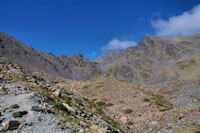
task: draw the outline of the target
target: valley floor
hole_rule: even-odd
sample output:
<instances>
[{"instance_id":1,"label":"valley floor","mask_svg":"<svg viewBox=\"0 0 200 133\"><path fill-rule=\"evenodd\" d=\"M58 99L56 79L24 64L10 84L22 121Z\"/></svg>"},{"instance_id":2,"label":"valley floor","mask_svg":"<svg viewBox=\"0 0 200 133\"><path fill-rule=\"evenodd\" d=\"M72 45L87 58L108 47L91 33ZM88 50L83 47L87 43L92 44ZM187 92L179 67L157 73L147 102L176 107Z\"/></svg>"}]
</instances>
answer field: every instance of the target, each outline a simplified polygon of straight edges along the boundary
<instances>
[{"instance_id":1,"label":"valley floor","mask_svg":"<svg viewBox=\"0 0 200 133\"><path fill-rule=\"evenodd\" d=\"M162 83L140 87L140 88L125 82L119 81L109 78L100 78L84 82L55 77L51 78L51 76L43 74L42 75L34 72L25 72L21 66L6 63L4 64L0 64L1 68L0 81L0 128L1 132L39 132L43 133L48 132L64 132L111 133L123 132L132 133L136 132L155 133L200 133L200 81L170 81Z\"/></svg>"}]
</instances>

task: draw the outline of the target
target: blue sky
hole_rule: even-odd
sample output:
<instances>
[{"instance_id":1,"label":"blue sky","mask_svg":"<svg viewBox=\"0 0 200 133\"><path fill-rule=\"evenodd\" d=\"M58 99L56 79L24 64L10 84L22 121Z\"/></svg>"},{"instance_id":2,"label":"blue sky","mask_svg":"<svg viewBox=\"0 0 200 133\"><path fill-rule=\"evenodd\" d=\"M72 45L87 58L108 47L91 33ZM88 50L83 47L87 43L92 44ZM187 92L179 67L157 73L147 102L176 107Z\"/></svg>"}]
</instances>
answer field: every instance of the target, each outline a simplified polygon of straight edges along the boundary
<instances>
[{"instance_id":1,"label":"blue sky","mask_svg":"<svg viewBox=\"0 0 200 133\"><path fill-rule=\"evenodd\" d=\"M1 14L0 21L0 30L16 38L22 42L40 50L46 52L51 52L57 55L62 54L72 55L78 53L82 54L88 59L93 60L107 50L112 49L123 49L129 46L136 45L138 41L146 35L154 35L171 36L187 34L192 34L200 31L200 0L138 0L140 1L132 0L0 0L0 10Z\"/></svg>"}]
</instances>

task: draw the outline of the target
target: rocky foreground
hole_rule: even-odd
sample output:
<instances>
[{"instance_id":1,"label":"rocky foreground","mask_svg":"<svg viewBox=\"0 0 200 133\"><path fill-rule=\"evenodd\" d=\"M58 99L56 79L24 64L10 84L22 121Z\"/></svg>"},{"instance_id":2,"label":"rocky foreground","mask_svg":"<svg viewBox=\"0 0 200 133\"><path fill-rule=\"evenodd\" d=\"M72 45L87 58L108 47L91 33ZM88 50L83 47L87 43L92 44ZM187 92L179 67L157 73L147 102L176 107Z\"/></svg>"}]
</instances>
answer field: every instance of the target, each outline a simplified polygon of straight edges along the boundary
<instances>
[{"instance_id":1,"label":"rocky foreground","mask_svg":"<svg viewBox=\"0 0 200 133\"><path fill-rule=\"evenodd\" d=\"M97 133L112 133L125 132L129 133L140 132L179 133L185 132L194 133L199 133L200 129L200 81L188 82L183 82L175 81L162 83L154 85L150 85L139 88L127 83L111 79L101 79L91 80L86 82L76 81L60 78L43 73L38 73L33 71L27 67L14 63L10 63L4 60L1 60L0 65L0 132L43 132L67 132L72 133L76 132Z\"/></svg>"},{"instance_id":2,"label":"rocky foreground","mask_svg":"<svg viewBox=\"0 0 200 133\"><path fill-rule=\"evenodd\" d=\"M115 121L109 118L105 120L97 113L92 112L92 110L88 108L88 104L89 100L75 95L71 92L62 89L58 89L53 86L56 84L54 81L47 81L42 78L38 77L29 71L30 72L25 72L23 68L15 63L15 65L11 64L3 63L1 65L0 84L0 132L31 132L44 133L65 132L69 133L80 132L86 132L90 133L97 132L119 132L123 130L117 124L115 129L108 121ZM84 111L78 106L84 106Z\"/></svg>"}]
</instances>

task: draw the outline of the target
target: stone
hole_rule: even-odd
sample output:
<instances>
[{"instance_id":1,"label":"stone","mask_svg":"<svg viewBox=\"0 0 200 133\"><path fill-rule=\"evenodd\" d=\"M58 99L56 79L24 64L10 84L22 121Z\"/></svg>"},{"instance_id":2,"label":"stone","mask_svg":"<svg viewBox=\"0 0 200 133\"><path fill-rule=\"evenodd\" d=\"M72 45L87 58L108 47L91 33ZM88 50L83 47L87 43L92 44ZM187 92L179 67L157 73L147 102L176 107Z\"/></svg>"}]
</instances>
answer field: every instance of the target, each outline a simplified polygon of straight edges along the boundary
<instances>
[{"instance_id":1,"label":"stone","mask_svg":"<svg viewBox=\"0 0 200 133\"><path fill-rule=\"evenodd\" d=\"M7 108L3 110L5 111L3 112L6 112L7 113L12 111L12 109Z\"/></svg>"},{"instance_id":2,"label":"stone","mask_svg":"<svg viewBox=\"0 0 200 133\"><path fill-rule=\"evenodd\" d=\"M19 121L11 120L12 121L7 121L3 123L2 124L2 129L5 130L14 130L18 128L20 124L20 122Z\"/></svg>"},{"instance_id":3,"label":"stone","mask_svg":"<svg viewBox=\"0 0 200 133\"><path fill-rule=\"evenodd\" d=\"M17 117L22 117L28 113L27 111L20 111L18 112L14 112L12 116L16 118Z\"/></svg>"},{"instance_id":4,"label":"stone","mask_svg":"<svg viewBox=\"0 0 200 133\"><path fill-rule=\"evenodd\" d=\"M74 108L73 108L67 104L65 103L62 104L66 107L64 108L68 108L67 109L72 112L75 112Z\"/></svg>"},{"instance_id":5,"label":"stone","mask_svg":"<svg viewBox=\"0 0 200 133\"><path fill-rule=\"evenodd\" d=\"M0 84L0 91L3 91L3 88Z\"/></svg>"},{"instance_id":6,"label":"stone","mask_svg":"<svg viewBox=\"0 0 200 133\"><path fill-rule=\"evenodd\" d=\"M45 110L43 109L38 106L32 106L31 110L33 111L42 112Z\"/></svg>"},{"instance_id":7,"label":"stone","mask_svg":"<svg viewBox=\"0 0 200 133\"><path fill-rule=\"evenodd\" d=\"M10 106L10 108L14 108L15 109L19 108L19 105L18 104L14 104Z\"/></svg>"},{"instance_id":8,"label":"stone","mask_svg":"<svg viewBox=\"0 0 200 133\"><path fill-rule=\"evenodd\" d=\"M62 88L60 88L56 90L53 94L57 97L61 97L64 91L64 89Z\"/></svg>"},{"instance_id":9,"label":"stone","mask_svg":"<svg viewBox=\"0 0 200 133\"><path fill-rule=\"evenodd\" d=\"M36 119L37 121L41 121L42 120L40 116L37 116Z\"/></svg>"},{"instance_id":10,"label":"stone","mask_svg":"<svg viewBox=\"0 0 200 133\"><path fill-rule=\"evenodd\" d=\"M0 119L0 125L5 119L6 118L1 118L3 119Z\"/></svg>"},{"instance_id":11,"label":"stone","mask_svg":"<svg viewBox=\"0 0 200 133\"><path fill-rule=\"evenodd\" d=\"M0 79L3 79L4 77L4 75L2 74L0 74Z\"/></svg>"}]
</instances>

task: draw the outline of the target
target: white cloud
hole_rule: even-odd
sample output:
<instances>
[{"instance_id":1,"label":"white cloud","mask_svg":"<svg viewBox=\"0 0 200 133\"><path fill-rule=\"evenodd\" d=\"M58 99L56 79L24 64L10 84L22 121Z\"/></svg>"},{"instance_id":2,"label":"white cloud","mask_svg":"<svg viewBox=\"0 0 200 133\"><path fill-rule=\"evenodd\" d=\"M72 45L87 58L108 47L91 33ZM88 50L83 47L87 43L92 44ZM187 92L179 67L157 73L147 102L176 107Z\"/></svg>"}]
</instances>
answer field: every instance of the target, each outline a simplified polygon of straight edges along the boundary
<instances>
[{"instance_id":1,"label":"white cloud","mask_svg":"<svg viewBox=\"0 0 200 133\"><path fill-rule=\"evenodd\" d=\"M130 46L135 46L137 43L135 41L131 41L125 40L121 41L117 39L115 39L111 40L108 44L107 42L107 46L106 44L102 49L104 51L114 49L115 50L124 49Z\"/></svg>"},{"instance_id":2,"label":"white cloud","mask_svg":"<svg viewBox=\"0 0 200 133\"><path fill-rule=\"evenodd\" d=\"M155 28L156 32L157 35L166 36L183 35L188 35L193 34L199 32L200 32L200 5L196 5L192 10L188 11L185 12L180 15L172 17L171 17L167 20L160 19L154 20L152 22L153 27Z\"/></svg>"}]
</instances>

